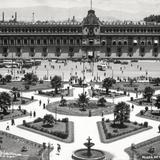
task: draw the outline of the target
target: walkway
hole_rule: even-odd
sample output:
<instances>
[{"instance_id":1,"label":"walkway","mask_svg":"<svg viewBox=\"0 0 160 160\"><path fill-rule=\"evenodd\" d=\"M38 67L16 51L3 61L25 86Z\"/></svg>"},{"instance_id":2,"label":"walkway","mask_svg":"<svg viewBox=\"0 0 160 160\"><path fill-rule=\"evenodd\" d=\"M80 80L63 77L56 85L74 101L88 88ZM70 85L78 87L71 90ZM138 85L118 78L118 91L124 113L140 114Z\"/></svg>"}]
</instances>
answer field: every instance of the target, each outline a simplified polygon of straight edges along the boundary
<instances>
[{"instance_id":1,"label":"walkway","mask_svg":"<svg viewBox=\"0 0 160 160\"><path fill-rule=\"evenodd\" d=\"M134 135L117 141L109 144L104 144L100 142L98 131L96 124L96 122L101 120L101 116L91 117L80 117L72 116L58 115L58 119L59 118L69 117L69 120L74 122L74 135L75 139L74 143L68 144L57 141L50 138L33 133L16 127L17 126L11 126L9 131L6 132L34 141L41 144L44 142L53 144L54 148L50 155L50 159L53 160L71 160L71 156L73 151L80 148L84 148L83 144L89 136L93 139L92 140L95 144L95 148L103 150L109 152L114 155L114 160L128 160L129 156L124 152L124 149L128 147L133 143L137 144L138 143L149 139L159 135L158 132L158 128L159 122L142 118L137 117L135 116L141 109L145 108L141 106L135 106L134 111L131 112L131 121L136 121L140 123L142 123L145 121L149 122L149 126L150 124L153 128L153 129ZM28 112L32 111L36 111L36 118L39 117L43 117L46 113L51 113L46 110L44 110L42 104L40 107L39 104L39 99L40 101L41 99L43 105L43 103L47 104L47 102L48 98L40 96L35 94L35 92L29 92L25 93L22 93L22 96L30 98L31 96L35 96L33 97L38 100L30 104L26 105L22 105L22 109L26 109ZM116 104L121 101L126 101L130 100L130 96L135 98L135 94L131 93L129 97L117 98L116 97L114 101ZM33 121L35 118L27 117L23 118L20 118L15 120L16 125L21 125L23 120L29 121ZM83 91L81 88L75 88L74 91L74 98L77 98L79 94ZM59 144L60 144L62 149L60 155L57 155L56 147L58 143ZM1 130L5 131L6 127L7 121L0 123L1 125ZM58 101L61 99L59 98L50 98L50 102ZM105 118L108 118L113 119L113 114L109 115L106 115ZM2 91L6 91L8 90L2 89L0 89L0 93ZM114 100L110 99L106 99L111 102ZM87 91L88 87L84 90ZM18 106L14 106L15 109ZM70 98L65 98L68 99L72 99ZM142 96L141 94L140 97Z\"/></svg>"}]
</instances>

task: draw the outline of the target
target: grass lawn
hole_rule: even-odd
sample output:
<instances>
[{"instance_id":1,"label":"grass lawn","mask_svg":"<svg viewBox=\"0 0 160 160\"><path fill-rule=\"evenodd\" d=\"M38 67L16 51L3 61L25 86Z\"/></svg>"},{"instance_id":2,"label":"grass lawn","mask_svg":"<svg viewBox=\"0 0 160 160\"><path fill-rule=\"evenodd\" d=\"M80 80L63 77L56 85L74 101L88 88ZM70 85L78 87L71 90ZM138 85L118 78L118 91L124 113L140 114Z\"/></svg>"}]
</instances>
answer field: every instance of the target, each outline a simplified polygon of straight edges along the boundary
<instances>
[{"instance_id":1,"label":"grass lawn","mask_svg":"<svg viewBox=\"0 0 160 160\"><path fill-rule=\"evenodd\" d=\"M22 98L17 98L17 100L15 101L13 101L13 105L22 105L20 104L24 105L27 105L35 101L36 100L31 100L30 98L20 97ZM21 102L22 100L22 104ZM24 102L25 102L25 103L24 104Z\"/></svg>"},{"instance_id":2,"label":"grass lawn","mask_svg":"<svg viewBox=\"0 0 160 160\"><path fill-rule=\"evenodd\" d=\"M160 136L156 137L151 139L138 144L134 145L134 151L130 148L132 147L130 147L124 150L129 154L130 158L133 157L133 152L134 154L134 158L135 156L137 160L142 160L140 159L147 160L159 160L160 158Z\"/></svg>"},{"instance_id":3,"label":"grass lawn","mask_svg":"<svg viewBox=\"0 0 160 160\"><path fill-rule=\"evenodd\" d=\"M128 82L119 82L115 84L114 84L112 88L115 89L124 90L125 91L136 92L135 89L135 88L139 88L138 89L139 92L143 92L146 87L150 87L156 90L159 90L160 89L160 85L158 86L155 85L148 82L139 82L133 83L132 87Z\"/></svg>"},{"instance_id":4,"label":"grass lawn","mask_svg":"<svg viewBox=\"0 0 160 160\"><path fill-rule=\"evenodd\" d=\"M104 122L101 121L97 122L97 124L100 136L100 139L102 143L110 143L126 137L133 135L138 133L152 128L152 127L148 126L150 127L144 127L144 125L143 124L139 124L134 122L126 122L124 123L124 127L120 127L118 123L116 123L113 127L113 123L112 121L108 121Z\"/></svg>"},{"instance_id":5,"label":"grass lawn","mask_svg":"<svg viewBox=\"0 0 160 160\"><path fill-rule=\"evenodd\" d=\"M159 121L160 121L160 110L153 110L151 113L151 110L146 111L144 110L143 109L143 114L141 114L141 112L137 114L137 116L142 117L148 119Z\"/></svg>"},{"instance_id":6,"label":"grass lawn","mask_svg":"<svg viewBox=\"0 0 160 160\"><path fill-rule=\"evenodd\" d=\"M39 91L39 95L47 97L59 97L63 95L63 96L68 97L73 97L73 89L71 89L70 88L69 93L68 95L68 90L66 89L60 89L58 92L58 94L55 94L54 88L53 91Z\"/></svg>"},{"instance_id":7,"label":"grass lawn","mask_svg":"<svg viewBox=\"0 0 160 160\"><path fill-rule=\"evenodd\" d=\"M152 102L148 102L146 98L138 98L140 99L135 99L132 101L130 102L133 103L136 105L142 106L140 105L145 106L149 106L153 105L153 107L156 103L156 100L153 99Z\"/></svg>"},{"instance_id":8,"label":"grass lawn","mask_svg":"<svg viewBox=\"0 0 160 160\"><path fill-rule=\"evenodd\" d=\"M36 85L30 85L30 88L27 90L25 88L25 83L20 81L13 81L9 83L5 83L7 84L5 85L0 84L0 88L10 89L10 90L14 87L18 88L20 90L25 91L33 91L37 90L50 89L51 88L50 81L44 81L43 84L40 84L38 81Z\"/></svg>"},{"instance_id":9,"label":"grass lawn","mask_svg":"<svg viewBox=\"0 0 160 160\"><path fill-rule=\"evenodd\" d=\"M99 98L103 96L103 97L110 98L114 98L112 97L116 98L121 97L127 96L126 95L122 93L110 92L109 92L108 96L105 91L101 90L101 92L99 88L98 90L94 90L94 97ZM92 90L90 89L87 91L89 92L89 96L92 97Z\"/></svg>"},{"instance_id":10,"label":"grass lawn","mask_svg":"<svg viewBox=\"0 0 160 160\"><path fill-rule=\"evenodd\" d=\"M7 115L4 115L4 114L0 112L0 121L4 121L14 119L23 117L28 116L29 116L29 113L26 112L24 115L24 110L19 111L21 110L14 110L12 113L12 110L9 110Z\"/></svg>"},{"instance_id":11,"label":"grass lawn","mask_svg":"<svg viewBox=\"0 0 160 160\"><path fill-rule=\"evenodd\" d=\"M40 160L41 157L42 145L38 144L39 143L32 142L23 138L21 138L17 136L1 131L0 132L0 137L2 137L2 143L0 144L3 155L1 155L1 159L6 160L12 159L15 160L27 160L31 157L35 157L38 159L36 160ZM26 149L26 151L22 151L22 147L25 147ZM8 154L9 156L6 155ZM8 158L11 157L13 158Z\"/></svg>"},{"instance_id":12,"label":"grass lawn","mask_svg":"<svg viewBox=\"0 0 160 160\"><path fill-rule=\"evenodd\" d=\"M59 106L59 102L55 102L50 104L46 106L47 110L54 113L57 112L59 114L65 115L80 116L89 116L89 112L91 112L91 116L97 116L102 114L102 111L105 116L105 114L109 114L113 113L114 108L114 104L107 102L106 106L102 107L104 106L97 106L97 101L92 101L90 102L88 107L86 107L86 111L82 111L81 109L76 102L76 100L68 100L67 102L67 106Z\"/></svg>"},{"instance_id":13,"label":"grass lawn","mask_svg":"<svg viewBox=\"0 0 160 160\"><path fill-rule=\"evenodd\" d=\"M58 121L51 127L45 126L44 127L43 122L35 122L37 123L31 122L27 123L27 125L21 125L17 127L28 130L32 132L34 132L38 134L43 135L47 137L67 143L72 143L74 140L74 127L73 122L68 121L68 128L66 128L66 123ZM66 134L66 130L68 129L68 136L65 137L61 134Z\"/></svg>"}]
</instances>

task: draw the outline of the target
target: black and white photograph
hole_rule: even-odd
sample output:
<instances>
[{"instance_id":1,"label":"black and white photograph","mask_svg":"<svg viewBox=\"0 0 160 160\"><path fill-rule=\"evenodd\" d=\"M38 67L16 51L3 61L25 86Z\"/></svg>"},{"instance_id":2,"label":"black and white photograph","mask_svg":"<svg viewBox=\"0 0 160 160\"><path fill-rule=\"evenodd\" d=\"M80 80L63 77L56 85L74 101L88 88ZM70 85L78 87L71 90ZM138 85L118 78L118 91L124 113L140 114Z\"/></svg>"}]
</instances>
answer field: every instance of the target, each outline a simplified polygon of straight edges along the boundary
<instances>
[{"instance_id":1,"label":"black and white photograph","mask_svg":"<svg viewBox=\"0 0 160 160\"><path fill-rule=\"evenodd\" d=\"M160 0L0 0L0 160L160 160Z\"/></svg>"}]
</instances>

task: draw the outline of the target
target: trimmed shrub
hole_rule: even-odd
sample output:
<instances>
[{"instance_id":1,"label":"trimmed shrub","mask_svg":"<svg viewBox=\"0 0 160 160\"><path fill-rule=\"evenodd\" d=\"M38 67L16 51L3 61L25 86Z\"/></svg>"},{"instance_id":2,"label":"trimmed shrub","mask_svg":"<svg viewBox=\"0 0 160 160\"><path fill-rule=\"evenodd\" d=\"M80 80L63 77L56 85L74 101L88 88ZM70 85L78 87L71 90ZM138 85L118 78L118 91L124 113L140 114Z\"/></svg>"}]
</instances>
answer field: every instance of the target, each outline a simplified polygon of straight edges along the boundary
<instances>
[{"instance_id":1,"label":"trimmed shrub","mask_svg":"<svg viewBox=\"0 0 160 160\"><path fill-rule=\"evenodd\" d=\"M30 86L29 85L25 85L25 89L28 90L30 89Z\"/></svg>"},{"instance_id":2,"label":"trimmed shrub","mask_svg":"<svg viewBox=\"0 0 160 160\"><path fill-rule=\"evenodd\" d=\"M23 121L23 125L25 126L26 125L26 121L24 119Z\"/></svg>"},{"instance_id":3,"label":"trimmed shrub","mask_svg":"<svg viewBox=\"0 0 160 160\"><path fill-rule=\"evenodd\" d=\"M43 120L43 119L39 117L32 122L35 123L42 122Z\"/></svg>"},{"instance_id":4,"label":"trimmed shrub","mask_svg":"<svg viewBox=\"0 0 160 160\"><path fill-rule=\"evenodd\" d=\"M109 132L110 133L106 133L106 139L108 139L112 138L112 134Z\"/></svg>"},{"instance_id":5,"label":"trimmed shrub","mask_svg":"<svg viewBox=\"0 0 160 160\"><path fill-rule=\"evenodd\" d=\"M146 113L148 111L148 107L146 105L145 110Z\"/></svg>"},{"instance_id":6,"label":"trimmed shrub","mask_svg":"<svg viewBox=\"0 0 160 160\"><path fill-rule=\"evenodd\" d=\"M41 80L39 82L40 84L44 84L42 83L45 81Z\"/></svg>"},{"instance_id":7,"label":"trimmed shrub","mask_svg":"<svg viewBox=\"0 0 160 160\"><path fill-rule=\"evenodd\" d=\"M132 97L131 96L130 101L133 101L135 99Z\"/></svg>"},{"instance_id":8,"label":"trimmed shrub","mask_svg":"<svg viewBox=\"0 0 160 160\"><path fill-rule=\"evenodd\" d=\"M69 122L69 119L68 118L64 118L63 117L62 122L67 122L65 123Z\"/></svg>"},{"instance_id":9,"label":"trimmed shrub","mask_svg":"<svg viewBox=\"0 0 160 160\"><path fill-rule=\"evenodd\" d=\"M139 105L142 105L143 102L141 101L139 101Z\"/></svg>"},{"instance_id":10,"label":"trimmed shrub","mask_svg":"<svg viewBox=\"0 0 160 160\"><path fill-rule=\"evenodd\" d=\"M148 127L148 122L144 122L143 126L146 127Z\"/></svg>"},{"instance_id":11,"label":"trimmed shrub","mask_svg":"<svg viewBox=\"0 0 160 160\"><path fill-rule=\"evenodd\" d=\"M23 104L27 103L26 102L23 98L22 103Z\"/></svg>"},{"instance_id":12,"label":"trimmed shrub","mask_svg":"<svg viewBox=\"0 0 160 160\"><path fill-rule=\"evenodd\" d=\"M22 111L25 116L27 112L28 111L24 110Z\"/></svg>"},{"instance_id":13,"label":"trimmed shrub","mask_svg":"<svg viewBox=\"0 0 160 160\"><path fill-rule=\"evenodd\" d=\"M135 121L135 122L132 123L135 125L139 124Z\"/></svg>"},{"instance_id":14,"label":"trimmed shrub","mask_svg":"<svg viewBox=\"0 0 160 160\"><path fill-rule=\"evenodd\" d=\"M106 119L106 123L109 123L111 121L108 119Z\"/></svg>"},{"instance_id":15,"label":"trimmed shrub","mask_svg":"<svg viewBox=\"0 0 160 160\"><path fill-rule=\"evenodd\" d=\"M142 109L140 112L140 115L144 115L144 111Z\"/></svg>"}]
</instances>

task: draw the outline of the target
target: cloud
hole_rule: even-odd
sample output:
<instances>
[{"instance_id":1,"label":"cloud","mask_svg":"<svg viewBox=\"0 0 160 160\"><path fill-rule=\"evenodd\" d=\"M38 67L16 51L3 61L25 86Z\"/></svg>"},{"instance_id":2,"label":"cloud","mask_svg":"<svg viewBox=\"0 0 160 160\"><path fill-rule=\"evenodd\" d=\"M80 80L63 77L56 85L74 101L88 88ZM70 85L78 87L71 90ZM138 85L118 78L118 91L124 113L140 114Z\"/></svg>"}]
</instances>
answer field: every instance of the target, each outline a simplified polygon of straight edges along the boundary
<instances>
[{"instance_id":1,"label":"cloud","mask_svg":"<svg viewBox=\"0 0 160 160\"><path fill-rule=\"evenodd\" d=\"M126 12L130 12L134 13L147 11L155 13L153 12L159 13L159 9L158 9L160 5L160 1L158 0L93 0L93 8L99 8L105 10L116 10ZM42 6L59 7L63 8L82 7L86 7L90 8L90 0L4 0L0 0L0 8L13 8L21 7L38 6Z\"/></svg>"}]
</instances>

